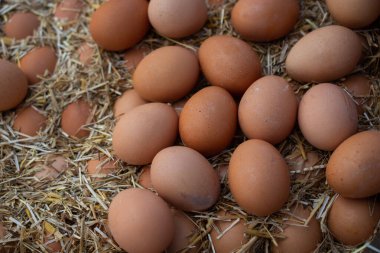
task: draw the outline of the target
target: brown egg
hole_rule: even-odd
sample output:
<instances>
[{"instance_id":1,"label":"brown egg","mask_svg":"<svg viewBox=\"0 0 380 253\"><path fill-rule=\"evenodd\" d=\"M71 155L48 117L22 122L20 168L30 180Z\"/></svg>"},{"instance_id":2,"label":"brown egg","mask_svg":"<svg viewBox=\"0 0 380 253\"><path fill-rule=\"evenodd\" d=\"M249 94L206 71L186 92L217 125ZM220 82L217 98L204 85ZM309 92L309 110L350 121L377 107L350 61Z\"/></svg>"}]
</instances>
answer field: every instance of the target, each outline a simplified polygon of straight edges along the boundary
<instances>
[{"instance_id":1,"label":"brown egg","mask_svg":"<svg viewBox=\"0 0 380 253\"><path fill-rule=\"evenodd\" d=\"M139 47L135 47L131 49L130 49L124 54L125 66L128 70L129 71L133 71L144 57L148 54L150 53L150 49L148 47L143 45L144 46Z\"/></svg>"},{"instance_id":2,"label":"brown egg","mask_svg":"<svg viewBox=\"0 0 380 253\"><path fill-rule=\"evenodd\" d=\"M78 48L77 52L79 56L79 61L85 66L91 65L93 62L94 61L95 49L93 46L86 42L85 42L80 46L82 47Z\"/></svg>"},{"instance_id":3,"label":"brown egg","mask_svg":"<svg viewBox=\"0 0 380 253\"><path fill-rule=\"evenodd\" d=\"M354 29L362 28L367 26L374 22L378 18L380 14L380 2L377 0L326 0L327 7L329 12L334 19L340 24L347 27Z\"/></svg>"},{"instance_id":4,"label":"brown egg","mask_svg":"<svg viewBox=\"0 0 380 253\"><path fill-rule=\"evenodd\" d=\"M113 238L123 250L132 253L143 253L147 252L156 253L161 253L169 246L174 237L174 230L175 228L173 216L167 204L159 197L152 192L144 189L131 188L120 192L115 196L110 204L108 218L109 225Z\"/></svg>"},{"instance_id":5,"label":"brown egg","mask_svg":"<svg viewBox=\"0 0 380 253\"><path fill-rule=\"evenodd\" d=\"M358 133L352 136L339 145L337 149L332 154L327 165L326 172L327 183L332 187L334 191L347 198L365 198L380 193L380 131L373 131L366 131Z\"/></svg>"},{"instance_id":6,"label":"brown egg","mask_svg":"<svg viewBox=\"0 0 380 253\"><path fill-rule=\"evenodd\" d=\"M30 136L34 136L37 135L38 131L42 128L46 126L47 117L46 117L32 106L29 106L18 112L16 116L13 124L13 128L17 131Z\"/></svg>"},{"instance_id":7,"label":"brown egg","mask_svg":"<svg viewBox=\"0 0 380 253\"><path fill-rule=\"evenodd\" d=\"M144 166L138 180L138 183L145 188L153 189L153 184L152 186L150 171L151 171L150 166Z\"/></svg>"},{"instance_id":8,"label":"brown egg","mask_svg":"<svg viewBox=\"0 0 380 253\"><path fill-rule=\"evenodd\" d=\"M103 157L99 159L93 159L87 162L87 172L90 176L101 177L114 173L116 169L116 165L115 161L111 161L105 162L106 158L107 157Z\"/></svg>"},{"instance_id":9,"label":"brown egg","mask_svg":"<svg viewBox=\"0 0 380 253\"><path fill-rule=\"evenodd\" d=\"M81 138L88 136L90 132L85 126L91 122L93 117L91 111L91 107L88 102L81 99L70 104L66 107L62 113L61 120L61 127L63 131L67 134L72 137Z\"/></svg>"},{"instance_id":10,"label":"brown egg","mask_svg":"<svg viewBox=\"0 0 380 253\"><path fill-rule=\"evenodd\" d=\"M143 39L149 28L148 11L148 2L145 0L110 0L103 3L92 15L89 27L90 32L93 38L98 45L107 50L114 51L118 51L130 48Z\"/></svg>"},{"instance_id":11,"label":"brown egg","mask_svg":"<svg viewBox=\"0 0 380 253\"><path fill-rule=\"evenodd\" d=\"M356 133L358 125L358 117L355 103L343 89L333 84L327 83L323 83L314 86L307 91L300 102L298 116L298 123L302 133L308 142L319 149L327 151L333 151L339 144L352 135Z\"/></svg>"},{"instance_id":12,"label":"brown egg","mask_svg":"<svg viewBox=\"0 0 380 253\"><path fill-rule=\"evenodd\" d=\"M173 145L176 139L178 130L178 116L171 106L161 103L148 103L137 107L130 111L119 119L114 129L112 139L113 149L116 155L122 160L130 164L137 165L143 165L151 163L155 155L161 150L169 146Z\"/></svg>"},{"instance_id":13,"label":"brown egg","mask_svg":"<svg viewBox=\"0 0 380 253\"><path fill-rule=\"evenodd\" d=\"M318 245L322 240L322 234L319 221L313 216L308 222L309 223L305 224L311 215L310 209L305 208L300 204L292 208L291 213L286 219L286 225L284 225L281 235L285 236L285 239L276 239L278 246L272 245L272 253L307 253L314 252Z\"/></svg>"},{"instance_id":14,"label":"brown egg","mask_svg":"<svg viewBox=\"0 0 380 253\"><path fill-rule=\"evenodd\" d=\"M6 60L0 59L0 112L5 111L11 109L15 107L22 102L27 94L28 88L28 84L27 79L23 72L14 64Z\"/></svg>"},{"instance_id":15,"label":"brown egg","mask_svg":"<svg viewBox=\"0 0 380 253\"><path fill-rule=\"evenodd\" d=\"M207 38L201 45L199 51L199 59L202 71L208 81L213 85L222 87L229 91L232 95L239 96L243 95L248 87L261 76L261 66L259 57L249 44L239 39L225 35L218 35Z\"/></svg>"},{"instance_id":16,"label":"brown egg","mask_svg":"<svg viewBox=\"0 0 380 253\"><path fill-rule=\"evenodd\" d=\"M186 98L184 99L183 99L172 104L172 106L175 110L178 116L180 116L181 113L185 104L187 103L188 99Z\"/></svg>"},{"instance_id":17,"label":"brown egg","mask_svg":"<svg viewBox=\"0 0 380 253\"><path fill-rule=\"evenodd\" d=\"M380 218L380 203L373 198L359 199L350 199L338 196L331 207L328 215L327 224L330 231L338 241L346 245L357 245L362 243L369 239L372 236Z\"/></svg>"},{"instance_id":18,"label":"brown egg","mask_svg":"<svg viewBox=\"0 0 380 253\"><path fill-rule=\"evenodd\" d=\"M238 113L240 126L243 132L248 138L261 139L273 144L278 144L288 137L288 136L292 131L296 121L298 105L297 99L292 89L288 82L279 76L265 76L254 82L247 90L240 101Z\"/></svg>"},{"instance_id":19,"label":"brown egg","mask_svg":"<svg viewBox=\"0 0 380 253\"><path fill-rule=\"evenodd\" d=\"M134 108L140 105L146 104L147 102L139 96L137 92L133 89L129 89L124 92L116 101L114 107L114 117L117 118L121 117L123 115Z\"/></svg>"},{"instance_id":20,"label":"brown egg","mask_svg":"<svg viewBox=\"0 0 380 253\"><path fill-rule=\"evenodd\" d=\"M360 39L354 32L347 28L336 25L330 25L315 30L306 35L295 44L288 54L285 64L287 73L294 79L303 82L326 82L341 78L354 70L362 55L362 48Z\"/></svg>"},{"instance_id":21,"label":"brown egg","mask_svg":"<svg viewBox=\"0 0 380 253\"><path fill-rule=\"evenodd\" d=\"M267 142L260 140L248 140L239 145L232 154L228 171L228 181L231 193L240 207L244 209L247 213L259 216L267 216L279 210L288 199L290 188L290 182L289 169L285 161L277 149Z\"/></svg>"},{"instance_id":22,"label":"brown egg","mask_svg":"<svg viewBox=\"0 0 380 253\"><path fill-rule=\"evenodd\" d=\"M58 19L66 21L72 21L78 18L80 14L81 10L84 6L84 4L83 0L62 0L57 6L55 10L54 16Z\"/></svg>"},{"instance_id":23,"label":"brown egg","mask_svg":"<svg viewBox=\"0 0 380 253\"><path fill-rule=\"evenodd\" d=\"M178 100L188 94L197 83L199 72L199 65L195 53L185 48L178 46L166 46L155 50L145 57L138 65L133 75L133 80L134 88L142 98L149 101L162 102L172 102Z\"/></svg>"},{"instance_id":24,"label":"brown egg","mask_svg":"<svg viewBox=\"0 0 380 253\"><path fill-rule=\"evenodd\" d=\"M219 197L220 189L219 179L211 164L199 153L191 148L180 146L173 146L161 150L153 159L151 167L151 178L154 189L166 200L178 208L185 211L201 211L209 208L216 203Z\"/></svg>"},{"instance_id":25,"label":"brown egg","mask_svg":"<svg viewBox=\"0 0 380 253\"><path fill-rule=\"evenodd\" d=\"M38 16L30 12L15 12L5 24L3 27L3 30L6 36L11 38L18 39L23 39L29 36L32 36L35 30L37 30L40 25L40 22Z\"/></svg>"},{"instance_id":26,"label":"brown egg","mask_svg":"<svg viewBox=\"0 0 380 253\"><path fill-rule=\"evenodd\" d=\"M246 243L247 239L245 236L246 226L243 220L233 216L224 211L219 211L217 214L217 220L215 220L213 228L210 233L213 245L216 253L229 253L234 252L239 249Z\"/></svg>"},{"instance_id":27,"label":"brown egg","mask_svg":"<svg viewBox=\"0 0 380 253\"><path fill-rule=\"evenodd\" d=\"M349 77L344 81L341 84L350 92L354 99L358 109L358 114L362 114L364 111L364 106L366 102L364 97L370 95L371 87L371 80L367 77L363 75L359 74L357 74Z\"/></svg>"},{"instance_id":28,"label":"brown egg","mask_svg":"<svg viewBox=\"0 0 380 253\"><path fill-rule=\"evenodd\" d=\"M50 47L37 47L28 52L20 61L20 67L27 77L30 85L35 84L41 80L39 76L44 76L46 72L50 75L54 72L57 61L57 57L54 49Z\"/></svg>"}]
</instances>

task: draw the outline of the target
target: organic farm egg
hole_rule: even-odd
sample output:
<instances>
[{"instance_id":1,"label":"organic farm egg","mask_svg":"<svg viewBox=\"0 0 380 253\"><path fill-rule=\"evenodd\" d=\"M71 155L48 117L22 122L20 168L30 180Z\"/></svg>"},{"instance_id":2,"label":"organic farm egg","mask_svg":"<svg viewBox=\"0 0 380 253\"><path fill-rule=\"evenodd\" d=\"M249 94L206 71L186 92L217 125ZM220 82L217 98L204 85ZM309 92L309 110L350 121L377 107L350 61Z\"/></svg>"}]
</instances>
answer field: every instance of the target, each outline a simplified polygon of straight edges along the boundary
<instances>
[{"instance_id":1,"label":"organic farm egg","mask_svg":"<svg viewBox=\"0 0 380 253\"><path fill-rule=\"evenodd\" d=\"M37 30L40 25L40 22L38 16L30 12L15 12L9 19L2 28L6 36L11 38L18 39L23 39L29 36L32 36L35 30Z\"/></svg>"},{"instance_id":2,"label":"organic farm egg","mask_svg":"<svg viewBox=\"0 0 380 253\"><path fill-rule=\"evenodd\" d=\"M67 134L72 137L80 138L87 137L90 133L88 129L85 129L85 125L89 124L92 120L91 107L88 102L85 101L81 99L69 104L62 113L61 120L61 127L63 131Z\"/></svg>"},{"instance_id":3,"label":"organic farm egg","mask_svg":"<svg viewBox=\"0 0 380 253\"><path fill-rule=\"evenodd\" d=\"M57 6L54 13L54 16L58 19L66 21L72 21L78 18L80 14L81 10L84 6L84 1L82 0L62 0Z\"/></svg>"},{"instance_id":4,"label":"organic farm egg","mask_svg":"<svg viewBox=\"0 0 380 253\"><path fill-rule=\"evenodd\" d=\"M129 89L124 92L116 101L114 107L114 117L117 118L121 117L123 115L134 108L140 105L146 104L147 102L139 96L137 92L133 89Z\"/></svg>"},{"instance_id":5,"label":"organic farm egg","mask_svg":"<svg viewBox=\"0 0 380 253\"><path fill-rule=\"evenodd\" d=\"M13 128L18 131L22 133L30 136L34 136L37 135L38 131L46 125L47 117L43 115L40 111L36 110L33 106L30 106L25 108L18 112L16 116L13 124Z\"/></svg>"}]
</instances>

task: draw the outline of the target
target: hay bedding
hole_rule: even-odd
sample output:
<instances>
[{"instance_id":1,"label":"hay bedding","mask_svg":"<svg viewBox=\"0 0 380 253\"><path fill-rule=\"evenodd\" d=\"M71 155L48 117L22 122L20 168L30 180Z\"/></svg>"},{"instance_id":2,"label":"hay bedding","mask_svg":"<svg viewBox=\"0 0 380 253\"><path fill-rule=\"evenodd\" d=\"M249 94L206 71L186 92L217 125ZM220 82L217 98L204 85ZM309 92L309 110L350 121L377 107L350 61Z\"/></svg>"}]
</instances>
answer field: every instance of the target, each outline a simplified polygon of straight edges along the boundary
<instances>
[{"instance_id":1,"label":"hay bedding","mask_svg":"<svg viewBox=\"0 0 380 253\"><path fill-rule=\"evenodd\" d=\"M94 181L86 175L85 168L87 161L104 155L113 161L111 143L112 131L115 121L111 110L116 98L131 86L131 76L124 66L123 54L106 52L96 47L89 34L88 27L90 14L101 4L101 0L87 0L78 21L67 24L58 23L53 17L56 1L34 0L1 0L0 5L1 22L5 22L13 11L31 10L41 18L41 25L34 37L18 41L12 41L0 34L0 57L16 62L34 46L49 45L54 47L59 57L55 73L50 77L46 77L37 85L30 87L28 97L19 107L32 105L44 111L49 118L47 127L36 137L27 137L13 131L11 126L15 115L15 109L0 114L0 218L7 232L5 237L0 240L2 247L12 252L47 252L44 245L57 240L66 252L121 252L112 239L106 226L107 208L114 195L121 190L132 187L141 187L137 184L140 168L116 161L118 172ZM198 232L191 240L202 242L203 252L212 252L209 233L217 209L231 210L236 216L248 222L248 233L250 240L239 252L268 252L270 241L280 236L274 232L284 221L281 217L296 200L313 207L317 217L322 221L322 228L325 233L324 240L317 252L361 252L367 245L355 249L345 247L334 242L327 230L325 219L333 194L326 184L323 172L330 153L316 150L305 142L299 131L295 130L289 138L277 147L291 165L299 167L295 174L305 174L304 178L293 175L291 196L286 206L279 212L267 218L248 216L235 204L224 180L221 197L216 206L206 212L189 214L199 227ZM323 1L303 0L302 5L302 15L294 31L283 39L270 43L250 43L260 55L264 73L283 76L289 80L284 71L284 61L289 50L298 39L315 28L333 23ZM379 48L380 36L378 28L357 31L363 36L366 43L366 55L356 72L363 71L373 79L371 95L362 99L371 101L364 115L360 117L359 129L379 128L380 93L379 78L380 52ZM229 0L222 6L210 8L208 24L198 34L179 41L161 37L151 31L141 43L152 49L167 45L178 44L195 50L203 40L214 34L230 34L237 36L229 22L231 9L236 0ZM79 98L84 98L92 102L94 122L87 126L91 133L88 138L76 140L65 135L60 128L60 114L65 106ZM55 179L39 180L34 175L56 155L64 156L68 162L68 169L54 173ZM95 47L94 63L89 67L85 67L78 61L77 50L84 42L88 42ZM226 164L233 150L245 137L238 133L231 148L210 160L215 167ZM316 163L304 170L303 159L309 151L316 151L319 156ZM311 85L292 82L296 94L302 95ZM207 85L202 77L200 85ZM54 234L46 239L45 234Z\"/></svg>"}]
</instances>

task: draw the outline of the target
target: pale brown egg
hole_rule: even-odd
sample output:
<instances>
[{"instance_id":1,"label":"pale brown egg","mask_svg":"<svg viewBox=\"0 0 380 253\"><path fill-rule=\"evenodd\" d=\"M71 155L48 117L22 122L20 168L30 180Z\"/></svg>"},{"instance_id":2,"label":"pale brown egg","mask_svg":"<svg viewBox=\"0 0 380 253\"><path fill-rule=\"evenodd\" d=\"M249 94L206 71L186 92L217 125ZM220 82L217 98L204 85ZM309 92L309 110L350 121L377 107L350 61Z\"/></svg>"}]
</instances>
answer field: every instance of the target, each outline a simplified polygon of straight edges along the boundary
<instances>
[{"instance_id":1,"label":"pale brown egg","mask_svg":"<svg viewBox=\"0 0 380 253\"><path fill-rule=\"evenodd\" d=\"M78 48L77 53L79 57L79 61L85 66L91 65L92 64L94 60L95 50L94 46L93 46L86 42L85 42Z\"/></svg>"},{"instance_id":2,"label":"pale brown egg","mask_svg":"<svg viewBox=\"0 0 380 253\"><path fill-rule=\"evenodd\" d=\"M30 85L35 84L41 80L40 76L44 76L47 72L48 76L54 72L57 61L57 57L54 49L50 47L44 46L46 47L39 47L35 48L28 52L25 56L21 58L20 63L20 67L27 77Z\"/></svg>"},{"instance_id":3,"label":"pale brown egg","mask_svg":"<svg viewBox=\"0 0 380 253\"><path fill-rule=\"evenodd\" d=\"M138 183L145 188L153 189L153 186L151 180L151 174L150 176L151 170L149 165L145 166L141 169L142 171L139 176Z\"/></svg>"},{"instance_id":4,"label":"pale brown egg","mask_svg":"<svg viewBox=\"0 0 380 253\"><path fill-rule=\"evenodd\" d=\"M133 89L130 89L126 91L116 100L114 107L114 117L117 118L121 117L123 115L134 108L140 105L146 104L147 102L139 96L137 92Z\"/></svg>"},{"instance_id":5,"label":"pale brown egg","mask_svg":"<svg viewBox=\"0 0 380 253\"><path fill-rule=\"evenodd\" d=\"M90 133L88 129L85 128L87 124L91 123L92 119L91 107L89 103L82 99L80 99L74 102L73 102L66 107L62 113L61 120L61 127L64 132L68 135L72 137L80 138L87 137Z\"/></svg>"},{"instance_id":6,"label":"pale brown egg","mask_svg":"<svg viewBox=\"0 0 380 253\"><path fill-rule=\"evenodd\" d=\"M9 19L2 28L6 36L11 38L18 39L23 39L29 36L32 36L35 30L37 30L40 25L40 21L38 17L34 14L30 12L15 12Z\"/></svg>"},{"instance_id":7,"label":"pale brown egg","mask_svg":"<svg viewBox=\"0 0 380 253\"><path fill-rule=\"evenodd\" d=\"M213 85L221 87L227 90L234 96L241 96L252 83L261 77L261 67L260 60L257 54L250 45L243 41L234 37L225 35L217 35L210 37L203 42L202 43L199 49L199 60L202 71L208 81Z\"/></svg>"},{"instance_id":8,"label":"pale brown egg","mask_svg":"<svg viewBox=\"0 0 380 253\"><path fill-rule=\"evenodd\" d=\"M289 168L285 161L277 149L267 142L260 140L248 140L239 145L232 154L228 170L228 181L230 190L238 205L248 213L260 216L267 216L281 209L281 208L288 199L290 188L290 181Z\"/></svg>"},{"instance_id":9,"label":"pale brown egg","mask_svg":"<svg viewBox=\"0 0 380 253\"><path fill-rule=\"evenodd\" d=\"M132 71L133 72L134 70L144 57L150 53L150 51L151 51L149 47L142 45L142 46L133 48L128 50L124 55L125 67L126 67L128 71Z\"/></svg>"},{"instance_id":10,"label":"pale brown egg","mask_svg":"<svg viewBox=\"0 0 380 253\"><path fill-rule=\"evenodd\" d=\"M161 253L168 247L174 238L175 228L173 216L167 204L159 197L151 191L144 189L131 189L133 188L119 192L113 199L109 208L108 219L109 225L113 238L122 249L131 253L144 253L148 252L155 253Z\"/></svg>"},{"instance_id":11,"label":"pale brown egg","mask_svg":"<svg viewBox=\"0 0 380 253\"><path fill-rule=\"evenodd\" d=\"M181 146L173 146L164 149L157 153L152 162L151 169L151 178L153 186L159 195L179 209L186 211L200 211L208 209L217 202L220 192L220 185L218 176L211 165L206 158L196 151L190 148Z\"/></svg>"},{"instance_id":12,"label":"pale brown egg","mask_svg":"<svg viewBox=\"0 0 380 253\"><path fill-rule=\"evenodd\" d=\"M107 50L114 51L118 51L130 48L143 39L149 28L148 11L148 2L145 0L110 0L105 2L92 14L89 29L92 37L99 46Z\"/></svg>"},{"instance_id":13,"label":"pale brown egg","mask_svg":"<svg viewBox=\"0 0 380 253\"><path fill-rule=\"evenodd\" d=\"M58 19L65 21L72 21L78 18L83 7L84 7L84 3L83 0L62 0L57 6L54 13L54 16Z\"/></svg>"},{"instance_id":14,"label":"pale brown egg","mask_svg":"<svg viewBox=\"0 0 380 253\"><path fill-rule=\"evenodd\" d=\"M23 109L17 113L13 124L13 129L27 135L32 136L33 136L37 135L38 131L45 127L47 121L47 117L43 115L40 111L36 110L33 106L30 106Z\"/></svg>"},{"instance_id":15,"label":"pale brown egg","mask_svg":"<svg viewBox=\"0 0 380 253\"><path fill-rule=\"evenodd\" d=\"M330 231L338 241L346 245L357 245L366 241L373 235L380 218L380 202L374 198L356 199L351 199L338 196L334 201L328 214L327 225Z\"/></svg>"},{"instance_id":16,"label":"pale brown egg","mask_svg":"<svg viewBox=\"0 0 380 253\"><path fill-rule=\"evenodd\" d=\"M117 169L115 161L106 161L106 157L103 157L99 159L93 159L88 161L87 166L87 172L90 176L99 177L103 177L110 174L114 173L116 170Z\"/></svg>"}]
</instances>

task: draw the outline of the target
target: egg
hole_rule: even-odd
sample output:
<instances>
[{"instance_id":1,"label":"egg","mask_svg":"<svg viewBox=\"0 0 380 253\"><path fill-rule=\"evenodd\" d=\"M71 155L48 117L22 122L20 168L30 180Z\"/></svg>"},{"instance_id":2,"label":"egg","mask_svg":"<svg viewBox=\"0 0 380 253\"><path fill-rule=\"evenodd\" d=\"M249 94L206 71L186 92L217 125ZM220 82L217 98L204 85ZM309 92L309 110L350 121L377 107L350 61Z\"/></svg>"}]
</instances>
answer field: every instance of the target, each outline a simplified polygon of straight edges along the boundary
<instances>
[{"instance_id":1,"label":"egg","mask_svg":"<svg viewBox=\"0 0 380 253\"><path fill-rule=\"evenodd\" d=\"M142 168L142 171L139 176L138 183L145 188L153 189L153 184L152 186L150 171L151 171L150 166L147 165Z\"/></svg>"},{"instance_id":2,"label":"egg","mask_svg":"<svg viewBox=\"0 0 380 253\"><path fill-rule=\"evenodd\" d=\"M124 58L125 64L124 64L128 71L132 71L133 72L134 70L144 57L148 54L149 54L150 50L147 46L142 46L138 47L135 47L131 49L127 50L128 51L124 54Z\"/></svg>"},{"instance_id":3,"label":"egg","mask_svg":"<svg viewBox=\"0 0 380 253\"><path fill-rule=\"evenodd\" d=\"M145 165L151 163L155 155L161 150L174 144L176 140L178 129L178 116L172 107L166 104L160 103L150 103L141 105L133 109L119 119L115 126L112 137L112 143L113 149L117 157L130 164L137 165Z\"/></svg>"},{"instance_id":4,"label":"egg","mask_svg":"<svg viewBox=\"0 0 380 253\"><path fill-rule=\"evenodd\" d=\"M152 185L159 195L179 209L186 211L202 211L208 209L217 202L220 192L220 185L218 176L209 162L199 153L191 148L180 146L173 146L161 150L153 159L151 167L151 175Z\"/></svg>"},{"instance_id":5,"label":"egg","mask_svg":"<svg viewBox=\"0 0 380 253\"><path fill-rule=\"evenodd\" d=\"M234 37L225 35L215 35L217 36L212 36L203 41L199 49L198 55L202 71L206 78L212 85L221 87L227 90L234 96L241 96L251 84L261 76L261 67L260 60L256 52L252 49L250 45L243 41Z\"/></svg>"},{"instance_id":6,"label":"egg","mask_svg":"<svg viewBox=\"0 0 380 253\"><path fill-rule=\"evenodd\" d=\"M14 64L6 60L0 59L0 112L5 111L11 109L15 107L23 101L27 94L28 88L28 82L26 77L22 71Z\"/></svg>"},{"instance_id":7,"label":"egg","mask_svg":"<svg viewBox=\"0 0 380 253\"><path fill-rule=\"evenodd\" d=\"M36 110L33 106L30 106L23 109L17 113L13 124L13 128L17 131L30 136L34 136L37 135L39 130L46 126L47 118L47 117L43 115L40 111Z\"/></svg>"},{"instance_id":8,"label":"egg","mask_svg":"<svg viewBox=\"0 0 380 253\"><path fill-rule=\"evenodd\" d=\"M354 70L360 59L362 54L362 48L360 39L352 30L338 25L330 25L315 30L306 35L302 38L292 47L287 56L285 64L286 70L290 77L298 81L305 82L326 82L338 79L350 73Z\"/></svg>"},{"instance_id":9,"label":"egg","mask_svg":"<svg viewBox=\"0 0 380 253\"><path fill-rule=\"evenodd\" d=\"M175 228L173 216L167 204L159 197L149 190L143 189L131 188L120 192L113 198L109 208L108 217L108 222L113 238L122 249L130 253L144 253L148 252L155 253L161 253L169 246L174 237Z\"/></svg>"},{"instance_id":10,"label":"egg","mask_svg":"<svg viewBox=\"0 0 380 253\"><path fill-rule=\"evenodd\" d=\"M360 244L366 241L373 235L380 218L380 205L379 201L373 198L355 199L351 199L338 196L333 203L327 217L327 225L329 230L336 239L343 244L352 246Z\"/></svg>"},{"instance_id":11,"label":"egg","mask_svg":"<svg viewBox=\"0 0 380 253\"><path fill-rule=\"evenodd\" d=\"M137 92L133 89L130 89L126 91L116 100L114 107L114 118L118 118L134 108L140 105L146 104L147 102L139 96Z\"/></svg>"},{"instance_id":12,"label":"egg","mask_svg":"<svg viewBox=\"0 0 380 253\"><path fill-rule=\"evenodd\" d=\"M40 21L38 17L34 14L30 12L15 12L9 19L5 24L2 29L7 37L13 38L19 40L19 39L23 39L29 36L32 36L35 30L37 30L40 25Z\"/></svg>"},{"instance_id":13,"label":"egg","mask_svg":"<svg viewBox=\"0 0 380 253\"><path fill-rule=\"evenodd\" d=\"M328 183L334 191L347 198L365 198L380 193L380 158L378 154L380 154L380 132L374 130L372 131L366 131L358 133L352 136L339 145L337 149L332 154L328 162L326 170L326 177Z\"/></svg>"},{"instance_id":14,"label":"egg","mask_svg":"<svg viewBox=\"0 0 380 253\"><path fill-rule=\"evenodd\" d=\"M146 56L138 65L133 75L133 84L134 88L141 97L147 101L162 102L172 102L180 99L189 93L194 87L197 84L199 72L199 64L195 53L185 48L178 46L166 46L155 50Z\"/></svg>"},{"instance_id":15,"label":"egg","mask_svg":"<svg viewBox=\"0 0 380 253\"><path fill-rule=\"evenodd\" d=\"M87 173L91 176L99 177L103 177L109 174L111 174L115 172L116 170L116 163L113 161L107 161L106 163L106 157L102 157L99 159L93 159L88 161L87 166Z\"/></svg>"},{"instance_id":16,"label":"egg","mask_svg":"<svg viewBox=\"0 0 380 253\"><path fill-rule=\"evenodd\" d=\"M196 150L206 156L211 156L219 153L229 145L233 138L235 133L237 122L237 107L235 102L231 95L225 90L219 87L211 86L202 89L193 95L186 103L180 115L179 124L179 131L181 139L185 145Z\"/></svg>"},{"instance_id":17,"label":"egg","mask_svg":"<svg viewBox=\"0 0 380 253\"><path fill-rule=\"evenodd\" d=\"M95 52L95 48L93 46L86 42L85 42L78 48L77 53L79 57L79 61L85 66L91 65L94 61Z\"/></svg>"},{"instance_id":18,"label":"egg","mask_svg":"<svg viewBox=\"0 0 380 253\"><path fill-rule=\"evenodd\" d=\"M54 16L58 19L66 21L71 21L75 20L79 17L81 10L84 6L84 4L83 0L62 0L57 6L54 13Z\"/></svg>"},{"instance_id":19,"label":"egg","mask_svg":"<svg viewBox=\"0 0 380 253\"><path fill-rule=\"evenodd\" d=\"M261 139L273 144L277 144L283 141L292 131L296 121L297 117L298 102L292 88L286 80L278 76L265 76L256 81L247 89L242 98L239 105L238 112L239 123L243 132L248 138L255 139Z\"/></svg>"},{"instance_id":20,"label":"egg","mask_svg":"<svg viewBox=\"0 0 380 253\"><path fill-rule=\"evenodd\" d=\"M45 76L45 72L50 75L54 72L57 61L57 57L54 49L46 46L47 47L39 47L35 48L28 52L25 56L21 58L20 63L20 67L27 77L30 85L38 83L42 79L39 77Z\"/></svg>"},{"instance_id":21,"label":"egg","mask_svg":"<svg viewBox=\"0 0 380 253\"><path fill-rule=\"evenodd\" d=\"M99 46L110 51L121 51L132 47L140 41L141 41L149 29L148 10L148 2L145 0L110 0L105 2L92 14L89 29L92 37Z\"/></svg>"},{"instance_id":22,"label":"egg","mask_svg":"<svg viewBox=\"0 0 380 253\"><path fill-rule=\"evenodd\" d=\"M284 239L276 239L278 246L272 245L271 253L291 253L295 252L304 253L308 253L313 252L317 249L318 245L322 240L322 234L319 221L312 215L309 209L305 208L300 204L296 204L291 210L291 214L286 217L285 224L282 229L283 229L281 235L285 237Z\"/></svg>"},{"instance_id":23,"label":"egg","mask_svg":"<svg viewBox=\"0 0 380 253\"><path fill-rule=\"evenodd\" d=\"M92 119L92 109L89 103L82 99L80 99L71 103L66 107L62 113L61 120L61 127L64 132L68 135L72 137L81 138L87 137L90 132L86 127L87 124L91 123Z\"/></svg>"},{"instance_id":24,"label":"egg","mask_svg":"<svg viewBox=\"0 0 380 253\"><path fill-rule=\"evenodd\" d=\"M364 107L366 103L366 99L363 97L368 97L370 96L371 88L371 80L367 77L364 75L360 74L356 74L351 76L350 76L340 84L344 85L342 86L345 88L350 92L357 106L358 112L358 114L362 114L364 111Z\"/></svg>"},{"instance_id":25,"label":"egg","mask_svg":"<svg viewBox=\"0 0 380 253\"><path fill-rule=\"evenodd\" d=\"M276 40L288 34L294 27L299 17L300 13L299 0L239 0L233 8L232 10L231 17L232 24L236 31L245 38L253 41L264 42Z\"/></svg>"},{"instance_id":26,"label":"egg","mask_svg":"<svg viewBox=\"0 0 380 253\"><path fill-rule=\"evenodd\" d=\"M281 208L288 199L290 190L290 181L289 168L285 161L277 149L270 144L262 140L253 139L244 142L238 146L232 154L228 170L228 183L231 192L238 205L248 213L259 216L267 216L281 209Z\"/></svg>"},{"instance_id":27,"label":"egg","mask_svg":"<svg viewBox=\"0 0 380 253\"><path fill-rule=\"evenodd\" d=\"M333 151L339 144L352 135L356 133L358 125L358 117L355 103L343 89L333 84L328 83L324 83L313 86L306 92L300 102L298 116L298 123L302 133L305 138L310 144L319 149L327 151Z\"/></svg>"},{"instance_id":28,"label":"egg","mask_svg":"<svg viewBox=\"0 0 380 253\"><path fill-rule=\"evenodd\" d=\"M354 29L363 28L370 25L372 23L380 16L380 2L377 0L326 0L327 7L329 12L335 21L336 20L339 24Z\"/></svg>"},{"instance_id":29,"label":"egg","mask_svg":"<svg viewBox=\"0 0 380 253\"><path fill-rule=\"evenodd\" d=\"M148 10L149 21L158 33L169 38L177 38L175 39L186 37L199 31L207 21L207 8L205 0L150 0Z\"/></svg>"},{"instance_id":30,"label":"egg","mask_svg":"<svg viewBox=\"0 0 380 253\"><path fill-rule=\"evenodd\" d=\"M213 228L210 233L212 243L216 253L228 253L235 252L238 250L246 243L247 239L245 235L247 228L243 219L235 217L227 212L222 210L217 213L217 219L214 220Z\"/></svg>"}]
</instances>

